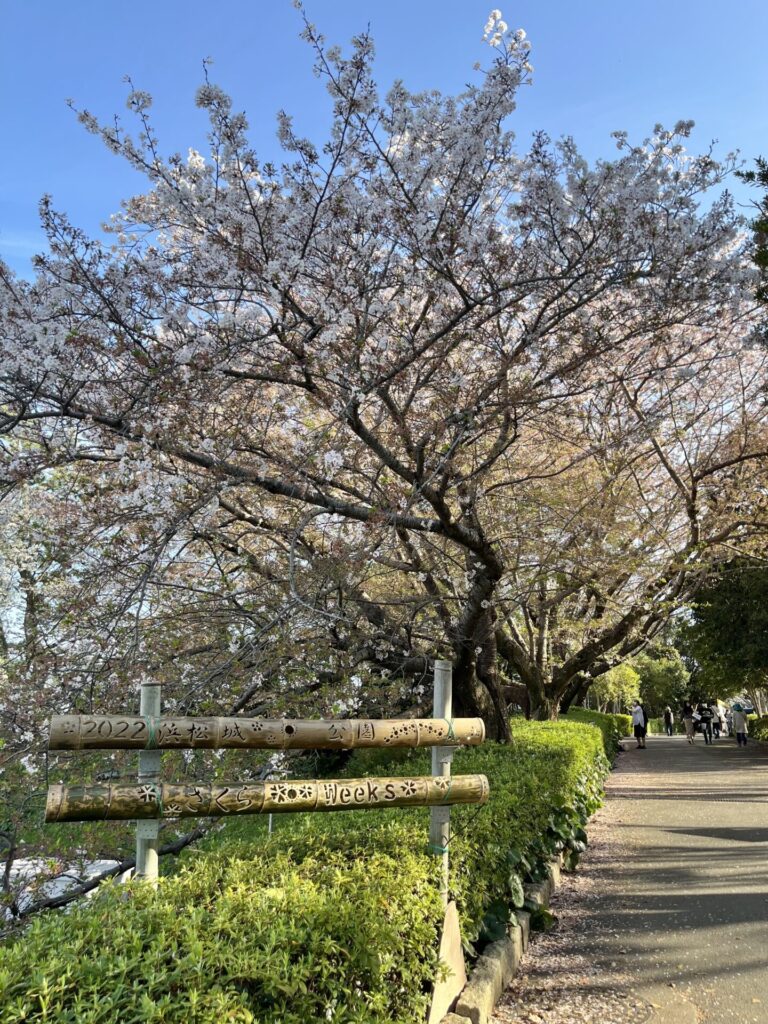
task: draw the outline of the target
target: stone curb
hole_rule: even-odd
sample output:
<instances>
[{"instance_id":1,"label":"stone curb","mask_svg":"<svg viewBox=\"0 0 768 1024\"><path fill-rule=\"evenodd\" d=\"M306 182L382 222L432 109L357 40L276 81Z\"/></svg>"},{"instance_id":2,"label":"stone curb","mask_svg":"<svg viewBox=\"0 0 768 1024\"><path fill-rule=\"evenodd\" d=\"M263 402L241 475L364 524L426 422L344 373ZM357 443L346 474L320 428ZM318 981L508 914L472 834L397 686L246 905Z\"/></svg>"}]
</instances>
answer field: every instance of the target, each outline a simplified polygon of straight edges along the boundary
<instances>
[{"instance_id":1,"label":"stone curb","mask_svg":"<svg viewBox=\"0 0 768 1024\"><path fill-rule=\"evenodd\" d=\"M508 936L490 944L479 958L468 982L458 999L454 1011L444 1016L440 1024L466 1024L467 1020L475 1024L487 1024L499 999L517 973L522 956L529 944L530 932L530 913L523 911L515 911L519 924L510 927ZM540 907L547 908L554 889L560 884L562 865L562 855L548 864L547 878L540 883L525 885L524 890L526 899Z\"/></svg>"}]
</instances>

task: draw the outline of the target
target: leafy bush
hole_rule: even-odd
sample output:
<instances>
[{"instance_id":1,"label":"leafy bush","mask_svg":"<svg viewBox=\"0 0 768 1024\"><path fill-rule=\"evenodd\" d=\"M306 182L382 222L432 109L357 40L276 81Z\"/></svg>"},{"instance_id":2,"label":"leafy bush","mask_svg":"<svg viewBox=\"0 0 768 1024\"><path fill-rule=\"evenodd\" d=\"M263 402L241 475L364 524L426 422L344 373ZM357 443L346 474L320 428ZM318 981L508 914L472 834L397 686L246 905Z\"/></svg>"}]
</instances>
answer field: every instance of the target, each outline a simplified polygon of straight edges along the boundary
<instances>
[{"instance_id":1,"label":"leafy bush","mask_svg":"<svg viewBox=\"0 0 768 1024\"><path fill-rule=\"evenodd\" d=\"M768 715L761 717L756 717L753 721L751 717L748 726L750 734L754 739L768 741Z\"/></svg>"},{"instance_id":2,"label":"leafy bush","mask_svg":"<svg viewBox=\"0 0 768 1024\"><path fill-rule=\"evenodd\" d=\"M578 708L571 708L566 715L569 720L590 724L599 728L602 732L605 752L608 758L612 760L618 750L621 739L632 734L633 729L631 716L623 714L609 714Z\"/></svg>"},{"instance_id":3,"label":"leafy bush","mask_svg":"<svg viewBox=\"0 0 768 1024\"><path fill-rule=\"evenodd\" d=\"M259 819L235 819L204 849L187 853L175 875L161 879L157 892L142 884L104 886L94 899L65 914L48 914L0 951L0 999L6 1024L110 1024L114 1022L288 1024L327 1020L335 1024L378 1024L424 1020L437 964L437 942L442 913L438 887L438 860L427 853L428 810L404 809L388 813L356 812L279 817L276 834L266 837ZM552 853L567 849L577 856L587 839L582 826L599 804L607 765L599 731L576 722L532 723L515 721L513 747L490 744L456 753L455 773L486 772L491 782L491 799L486 807L457 807L452 815L451 890L459 905L464 936L471 942L493 939L509 918L509 905L522 906L524 880L539 877ZM383 763L380 752L356 752L345 772L350 775L428 773L429 752L407 751Z\"/></svg>"},{"instance_id":4,"label":"leafy bush","mask_svg":"<svg viewBox=\"0 0 768 1024\"><path fill-rule=\"evenodd\" d=\"M77 1024L152 1022L282 1021L292 1024L324 1019L335 1022L412 1021L424 1006L422 991L436 968L435 937L442 907L425 857L410 850L411 836L393 824L389 850L382 851L359 836L355 857L322 843L296 857L285 837L254 850L203 855L174 878L163 881L157 893L139 883L106 886L91 905L37 923L0 958L0 995L5 1021L53 1021Z\"/></svg>"}]
</instances>

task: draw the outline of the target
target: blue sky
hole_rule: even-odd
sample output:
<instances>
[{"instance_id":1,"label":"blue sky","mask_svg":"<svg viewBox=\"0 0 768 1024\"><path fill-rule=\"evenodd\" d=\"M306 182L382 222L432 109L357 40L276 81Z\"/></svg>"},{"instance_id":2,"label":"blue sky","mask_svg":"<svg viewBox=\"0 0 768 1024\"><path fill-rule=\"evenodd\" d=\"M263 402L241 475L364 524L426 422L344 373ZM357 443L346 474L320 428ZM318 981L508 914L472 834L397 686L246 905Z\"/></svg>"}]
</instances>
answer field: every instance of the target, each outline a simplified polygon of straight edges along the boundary
<instances>
[{"instance_id":1,"label":"blue sky","mask_svg":"<svg viewBox=\"0 0 768 1024\"><path fill-rule=\"evenodd\" d=\"M142 181L81 128L65 102L68 97L105 119L124 112L125 74L154 96L153 116L165 152L205 149L205 118L193 105L204 57L214 57L211 78L226 88L249 117L256 149L264 158L277 156L274 115L282 107L294 115L300 130L321 141L327 106L324 91L311 74L311 54L298 36L301 20L289 0L133 0L129 3L87 0L2 0L0 44L0 129L5 147L0 169L0 255L21 273L28 274L30 256L44 246L37 219L37 202L46 191L76 224L93 234L124 197L142 189ZM525 28L533 45L534 85L523 90L512 124L523 147L535 129L574 136L588 157L612 155L611 130L627 129L634 140L646 136L658 121L670 126L679 118L697 121L690 148L701 151L717 138L719 154L738 147L747 159L768 151L768 63L765 59L768 5L764 0L734 0L728 5L710 0L516 0L513 5L496 0L510 26ZM473 76L472 64L488 59L488 48L481 43L482 28L492 4L489 0L447 0L439 4L399 0L306 0L307 11L331 42L343 43L370 23L376 41L378 78L383 86L400 76L409 87L457 91ZM746 204L750 195L738 185L734 190Z\"/></svg>"}]
</instances>

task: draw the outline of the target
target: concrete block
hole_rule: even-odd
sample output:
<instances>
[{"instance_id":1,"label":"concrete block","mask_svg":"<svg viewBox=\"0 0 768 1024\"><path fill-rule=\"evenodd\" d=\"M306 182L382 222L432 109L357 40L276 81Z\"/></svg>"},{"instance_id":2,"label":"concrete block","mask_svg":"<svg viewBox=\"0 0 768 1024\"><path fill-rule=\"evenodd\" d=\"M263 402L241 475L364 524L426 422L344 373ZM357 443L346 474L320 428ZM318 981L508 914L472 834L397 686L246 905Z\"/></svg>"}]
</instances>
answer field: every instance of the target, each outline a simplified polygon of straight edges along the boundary
<instances>
[{"instance_id":1,"label":"concrete block","mask_svg":"<svg viewBox=\"0 0 768 1024\"><path fill-rule=\"evenodd\" d=\"M488 1024L493 1011L503 992L517 973L524 950L528 947L530 936L530 912L515 910L518 924L510 927L508 936L489 945L478 959L475 968L452 1013L442 1019L441 1024L466 1024L467 1019L474 1024ZM560 882L563 858L561 854L549 863L546 880L524 886L525 897L539 907L548 908L551 895Z\"/></svg>"},{"instance_id":2,"label":"concrete block","mask_svg":"<svg viewBox=\"0 0 768 1024\"><path fill-rule=\"evenodd\" d=\"M510 940L513 946L514 968L509 980L511 981L513 977L517 974L523 955L523 942L522 927L518 926L514 930L510 935Z\"/></svg>"},{"instance_id":3,"label":"concrete block","mask_svg":"<svg viewBox=\"0 0 768 1024\"><path fill-rule=\"evenodd\" d=\"M530 936L530 913L523 910L516 910L515 912L519 925L521 936L522 948L524 952L528 947Z\"/></svg>"},{"instance_id":4,"label":"concrete block","mask_svg":"<svg viewBox=\"0 0 768 1024\"><path fill-rule=\"evenodd\" d=\"M501 974L500 980L502 993L516 974L522 952L519 928L515 928L514 933L489 945L484 952L484 956L498 962Z\"/></svg>"},{"instance_id":5,"label":"concrete block","mask_svg":"<svg viewBox=\"0 0 768 1024\"><path fill-rule=\"evenodd\" d=\"M524 886L524 891L526 898L540 907L547 907L549 899L549 894L551 886L549 880L538 883L531 883Z\"/></svg>"},{"instance_id":6,"label":"concrete block","mask_svg":"<svg viewBox=\"0 0 768 1024\"><path fill-rule=\"evenodd\" d=\"M571 873L576 870L581 856L581 854L573 850L567 850L564 855L562 869L564 872Z\"/></svg>"},{"instance_id":7,"label":"concrete block","mask_svg":"<svg viewBox=\"0 0 768 1024\"><path fill-rule=\"evenodd\" d=\"M455 1013L461 1017L468 1018L474 1024L487 1024L495 1006L503 990L501 979L502 973L499 960L484 956L479 958L468 983L455 1006Z\"/></svg>"},{"instance_id":8,"label":"concrete block","mask_svg":"<svg viewBox=\"0 0 768 1024\"><path fill-rule=\"evenodd\" d=\"M551 885L550 895L560 885L561 879L561 860L558 855L558 858L550 862L548 869L548 874Z\"/></svg>"},{"instance_id":9,"label":"concrete block","mask_svg":"<svg viewBox=\"0 0 768 1024\"><path fill-rule=\"evenodd\" d=\"M446 910L440 944L439 953L439 960L449 968L449 975L444 979L435 981L431 1006L427 1024L439 1024L465 986L467 978L461 941L459 919L455 901L451 901Z\"/></svg>"}]
</instances>

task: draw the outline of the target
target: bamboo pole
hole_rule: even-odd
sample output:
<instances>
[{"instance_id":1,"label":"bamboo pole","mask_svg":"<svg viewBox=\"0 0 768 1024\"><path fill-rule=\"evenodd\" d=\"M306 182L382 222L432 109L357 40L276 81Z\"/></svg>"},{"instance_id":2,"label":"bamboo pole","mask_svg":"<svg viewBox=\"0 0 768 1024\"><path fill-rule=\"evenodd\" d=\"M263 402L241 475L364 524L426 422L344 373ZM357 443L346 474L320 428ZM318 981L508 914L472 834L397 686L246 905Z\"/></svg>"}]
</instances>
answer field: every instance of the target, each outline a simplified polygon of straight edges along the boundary
<instances>
[{"instance_id":1,"label":"bamboo pole","mask_svg":"<svg viewBox=\"0 0 768 1024\"><path fill-rule=\"evenodd\" d=\"M452 777L399 777L271 782L187 785L162 783L139 785L106 784L71 787L56 785L49 787L45 818L46 822L145 819L314 811L335 811L376 808L486 803L489 792L488 780L484 774Z\"/></svg>"},{"instance_id":2,"label":"bamboo pole","mask_svg":"<svg viewBox=\"0 0 768 1024\"><path fill-rule=\"evenodd\" d=\"M137 716L107 716L55 715L51 720L49 750L124 749L152 750L190 748L216 749L229 748L283 749L349 749L363 747L424 747L446 745L480 745L485 739L485 728L482 719L467 718L451 719L450 715L428 719L354 720L276 720L230 717L158 717L154 712Z\"/></svg>"}]
</instances>

